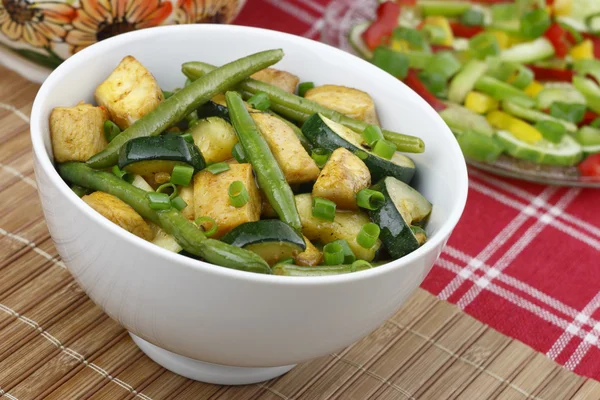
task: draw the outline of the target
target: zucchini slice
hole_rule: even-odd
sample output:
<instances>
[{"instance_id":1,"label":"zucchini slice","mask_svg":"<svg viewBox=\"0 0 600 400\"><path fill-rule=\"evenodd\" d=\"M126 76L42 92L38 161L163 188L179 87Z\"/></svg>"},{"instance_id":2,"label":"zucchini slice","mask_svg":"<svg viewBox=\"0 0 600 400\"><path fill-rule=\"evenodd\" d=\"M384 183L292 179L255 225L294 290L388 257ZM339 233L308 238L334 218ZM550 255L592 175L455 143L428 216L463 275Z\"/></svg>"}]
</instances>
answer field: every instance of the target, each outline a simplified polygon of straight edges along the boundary
<instances>
[{"instance_id":1,"label":"zucchini slice","mask_svg":"<svg viewBox=\"0 0 600 400\"><path fill-rule=\"evenodd\" d=\"M229 111L226 105L210 100L198 108L197 111L198 118L201 119L211 117L219 117L230 123Z\"/></svg>"},{"instance_id":2,"label":"zucchini slice","mask_svg":"<svg viewBox=\"0 0 600 400\"><path fill-rule=\"evenodd\" d=\"M183 137L174 135L161 135L163 136L143 137L136 138L127 142L121 149L118 162L119 168L131 174L143 175L147 175L159 172L164 172L171 173L173 169L176 165L188 165L193 167L195 171L199 171L205 168L205 161L199 149L192 143L187 142Z\"/></svg>"},{"instance_id":3,"label":"zucchini slice","mask_svg":"<svg viewBox=\"0 0 600 400\"><path fill-rule=\"evenodd\" d=\"M418 192L407 184L392 177L386 177L373 186L373 190L381 191L385 198L385 204L378 210L369 211L369 216L381 229L380 238L391 256L395 258L399 258L417 249L423 240L410 226L423 221L431 214L432 205Z\"/></svg>"},{"instance_id":4,"label":"zucchini slice","mask_svg":"<svg viewBox=\"0 0 600 400\"><path fill-rule=\"evenodd\" d=\"M332 152L338 148L342 147L358 155L362 159L369 169L373 180L377 180L387 176L392 176L404 182L409 183L414 175L415 171L415 164L411 159L397 152L394 155L391 160L385 159L362 147L362 139L361 135L342 125L327 118L320 114L314 114L302 125L302 132L313 145L315 147L324 148Z\"/></svg>"},{"instance_id":5,"label":"zucchini slice","mask_svg":"<svg viewBox=\"0 0 600 400\"><path fill-rule=\"evenodd\" d=\"M225 235L221 240L226 243L249 250L257 254L271 265L283 260L291 258L305 251L306 247L303 237L287 224L280 220L271 219L245 223L238 226Z\"/></svg>"},{"instance_id":6,"label":"zucchini slice","mask_svg":"<svg viewBox=\"0 0 600 400\"><path fill-rule=\"evenodd\" d=\"M192 135L194 142L198 147L207 163L212 163L221 162L233 158L232 149L238 141L235 131L231 125L222 118L216 117L210 117L200 120L190 128L188 132Z\"/></svg>"}]
</instances>

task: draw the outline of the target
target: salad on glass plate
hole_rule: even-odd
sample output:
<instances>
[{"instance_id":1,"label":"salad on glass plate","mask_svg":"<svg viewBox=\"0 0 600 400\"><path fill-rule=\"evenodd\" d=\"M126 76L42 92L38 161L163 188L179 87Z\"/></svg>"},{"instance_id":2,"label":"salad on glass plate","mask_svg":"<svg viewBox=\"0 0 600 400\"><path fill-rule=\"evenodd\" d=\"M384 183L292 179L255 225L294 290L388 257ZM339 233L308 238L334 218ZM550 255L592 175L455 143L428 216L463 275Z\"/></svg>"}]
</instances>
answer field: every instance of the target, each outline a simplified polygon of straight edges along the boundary
<instances>
[{"instance_id":1,"label":"salad on glass plate","mask_svg":"<svg viewBox=\"0 0 600 400\"><path fill-rule=\"evenodd\" d=\"M491 0L400 0L381 2L369 0L335 0L328 6L321 40L366 59L403 81L431 105L442 117L454 133L468 162L474 166L498 174L542 183L573 186L600 187L600 0L519 0L515 1Z\"/></svg>"}]
</instances>

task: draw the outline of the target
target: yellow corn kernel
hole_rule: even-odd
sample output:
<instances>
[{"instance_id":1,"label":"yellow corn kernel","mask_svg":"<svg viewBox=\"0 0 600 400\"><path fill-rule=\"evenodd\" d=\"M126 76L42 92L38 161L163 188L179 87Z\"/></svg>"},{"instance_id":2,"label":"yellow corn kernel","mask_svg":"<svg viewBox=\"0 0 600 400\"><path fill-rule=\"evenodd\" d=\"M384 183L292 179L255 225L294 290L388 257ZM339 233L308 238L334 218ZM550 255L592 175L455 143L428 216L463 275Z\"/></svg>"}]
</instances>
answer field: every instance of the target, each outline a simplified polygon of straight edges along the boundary
<instances>
[{"instance_id":1,"label":"yellow corn kernel","mask_svg":"<svg viewBox=\"0 0 600 400\"><path fill-rule=\"evenodd\" d=\"M537 96L544 88L544 86L539 82L535 80L534 79L524 90L524 92L529 96L533 98L537 97Z\"/></svg>"},{"instance_id":2,"label":"yellow corn kernel","mask_svg":"<svg viewBox=\"0 0 600 400\"><path fill-rule=\"evenodd\" d=\"M507 130L517 138L528 143L534 144L543 138L542 134L534 127L528 123L520 119L512 117Z\"/></svg>"},{"instance_id":3,"label":"yellow corn kernel","mask_svg":"<svg viewBox=\"0 0 600 400\"><path fill-rule=\"evenodd\" d=\"M505 112L496 110L488 113L486 116L487 121L494 127L498 129L507 130L511 123L513 118L511 115Z\"/></svg>"},{"instance_id":4,"label":"yellow corn kernel","mask_svg":"<svg viewBox=\"0 0 600 400\"><path fill-rule=\"evenodd\" d=\"M442 16L429 16L424 19L424 25L430 25L439 27L443 29L445 33L445 40L439 44L447 46L452 46L454 37L453 38L453 33L449 23L448 19Z\"/></svg>"},{"instance_id":5,"label":"yellow corn kernel","mask_svg":"<svg viewBox=\"0 0 600 400\"><path fill-rule=\"evenodd\" d=\"M555 0L553 6L553 13L551 13L555 16L567 16L571 14L572 2L572 0Z\"/></svg>"},{"instance_id":6,"label":"yellow corn kernel","mask_svg":"<svg viewBox=\"0 0 600 400\"><path fill-rule=\"evenodd\" d=\"M586 39L579 44L571 48L570 53L571 57L575 60L592 59L594 58L594 48L593 43L590 39Z\"/></svg>"},{"instance_id":7,"label":"yellow corn kernel","mask_svg":"<svg viewBox=\"0 0 600 400\"><path fill-rule=\"evenodd\" d=\"M510 45L510 40L511 40L509 36L506 32L500 31L491 31L491 32L496 38L498 43L501 50L507 49Z\"/></svg>"},{"instance_id":8,"label":"yellow corn kernel","mask_svg":"<svg viewBox=\"0 0 600 400\"><path fill-rule=\"evenodd\" d=\"M474 91L470 91L465 100L465 107L479 114L485 114L491 111L498 109L498 101L486 94Z\"/></svg>"},{"instance_id":9,"label":"yellow corn kernel","mask_svg":"<svg viewBox=\"0 0 600 400\"><path fill-rule=\"evenodd\" d=\"M407 41L405 40L393 40L391 44L391 49L397 51L401 52L405 52L409 50L409 45Z\"/></svg>"}]
</instances>

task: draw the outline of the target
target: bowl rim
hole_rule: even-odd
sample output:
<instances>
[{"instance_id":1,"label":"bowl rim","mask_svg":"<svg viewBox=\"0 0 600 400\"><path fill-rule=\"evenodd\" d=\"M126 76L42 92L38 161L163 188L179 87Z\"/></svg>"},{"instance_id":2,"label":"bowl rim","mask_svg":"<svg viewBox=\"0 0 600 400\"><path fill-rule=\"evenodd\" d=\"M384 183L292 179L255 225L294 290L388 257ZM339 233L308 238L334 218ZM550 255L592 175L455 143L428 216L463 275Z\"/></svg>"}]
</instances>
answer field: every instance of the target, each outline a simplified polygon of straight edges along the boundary
<instances>
[{"instance_id":1,"label":"bowl rim","mask_svg":"<svg viewBox=\"0 0 600 400\"><path fill-rule=\"evenodd\" d=\"M53 186L74 206L110 232L134 246L138 246L171 263L207 273L249 281L287 285L333 285L376 277L396 269L405 268L440 245L444 238L449 237L461 216L465 206L468 192L468 179L466 163L457 142L451 139L450 153L458 160L455 173L459 176L458 199L434 236L418 249L401 258L371 269L348 274L311 277L295 277L261 274L227 268L190 258L171 252L126 231L96 212L78 197L61 178L56 170L49 154L45 148L43 138L44 117L42 110L46 100L58 83L64 81L70 70L86 64L94 55L114 46L142 40L150 40L153 36L170 34L175 31L186 31L198 33L198 31L215 32L232 31L238 34L259 34L269 36L281 36L293 43L297 43L334 53L342 62L353 63L363 63L380 79L387 80L390 85L404 85L403 91L413 97L412 101L421 102L432 120L436 118L442 130L439 134L454 136L441 118L424 100L399 80L360 58L327 44L291 34L262 28L232 25L208 24L192 24L154 27L126 33L104 40L86 48L69 58L50 74L39 90L34 101L31 114L30 132L34 156L37 160L37 164L44 172Z\"/></svg>"}]
</instances>

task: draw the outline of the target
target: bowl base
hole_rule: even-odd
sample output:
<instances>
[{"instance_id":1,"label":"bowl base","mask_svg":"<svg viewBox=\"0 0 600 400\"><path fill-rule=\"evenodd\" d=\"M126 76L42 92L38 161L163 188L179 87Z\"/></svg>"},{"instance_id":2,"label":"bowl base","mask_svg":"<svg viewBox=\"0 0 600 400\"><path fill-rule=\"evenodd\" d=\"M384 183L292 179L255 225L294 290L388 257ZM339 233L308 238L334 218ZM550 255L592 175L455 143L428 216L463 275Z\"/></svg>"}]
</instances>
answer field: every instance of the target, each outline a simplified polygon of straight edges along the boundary
<instances>
[{"instance_id":1,"label":"bowl base","mask_svg":"<svg viewBox=\"0 0 600 400\"><path fill-rule=\"evenodd\" d=\"M226 385L239 385L250 384L265 381L277 377L286 373L296 365L281 366L279 367L239 367L222 365L205 362L182 356L156 346L135 335L130 332L130 335L136 344L147 356L160 365L170 371L191 379L208 383Z\"/></svg>"}]
</instances>

